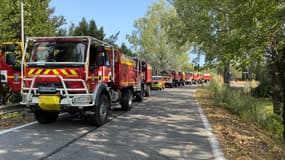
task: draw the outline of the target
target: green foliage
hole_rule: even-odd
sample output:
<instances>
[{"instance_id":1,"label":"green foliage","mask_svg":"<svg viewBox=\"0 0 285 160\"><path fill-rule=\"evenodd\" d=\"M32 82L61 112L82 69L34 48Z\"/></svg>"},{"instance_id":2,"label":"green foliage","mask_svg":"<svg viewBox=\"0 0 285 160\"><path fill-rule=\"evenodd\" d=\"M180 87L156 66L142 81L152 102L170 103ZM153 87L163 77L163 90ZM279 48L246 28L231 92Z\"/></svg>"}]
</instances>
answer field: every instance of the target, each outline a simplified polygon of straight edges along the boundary
<instances>
[{"instance_id":1,"label":"green foliage","mask_svg":"<svg viewBox=\"0 0 285 160\"><path fill-rule=\"evenodd\" d=\"M135 56L135 54L124 44L126 43L122 43L119 49L121 53L122 53L129 56Z\"/></svg>"},{"instance_id":2,"label":"green foliage","mask_svg":"<svg viewBox=\"0 0 285 160\"><path fill-rule=\"evenodd\" d=\"M216 105L223 107L227 109L233 113L239 116L244 120L256 124L260 127L268 131L273 136L277 138L281 138L283 130L282 125L282 118L274 114L272 110L272 104L269 99L265 99L255 98L250 95L250 90L244 89L240 89L232 88L227 85L222 84L221 80L218 76L214 76L210 83L209 88L215 101Z\"/></svg>"},{"instance_id":3,"label":"green foliage","mask_svg":"<svg viewBox=\"0 0 285 160\"><path fill-rule=\"evenodd\" d=\"M112 35L104 39L106 40L103 41L107 41L106 42L115 46L118 48L117 44L116 43L117 39L118 41L118 37L120 33L120 32L115 33L117 34L112 34Z\"/></svg>"},{"instance_id":4,"label":"green foliage","mask_svg":"<svg viewBox=\"0 0 285 160\"><path fill-rule=\"evenodd\" d=\"M71 36L92 36L100 40L103 40L105 36L104 30L103 27L98 28L96 24L95 20L91 20L88 22L87 23L86 18L83 17L82 19L76 27L74 24L71 24L70 29L69 27L68 34Z\"/></svg>"},{"instance_id":5,"label":"green foliage","mask_svg":"<svg viewBox=\"0 0 285 160\"><path fill-rule=\"evenodd\" d=\"M179 70L183 68L187 68L189 64L189 58L185 51L190 49L190 43L179 43L180 39L178 36L172 36L181 32L178 26L182 26L182 22L180 20L177 16L175 9L163 0L160 1L151 5L147 11L145 16L136 20L134 24L135 29L131 34L126 36L128 40L132 45L132 47L137 54L139 56L147 60L155 69L159 69L170 68Z\"/></svg>"},{"instance_id":6,"label":"green foliage","mask_svg":"<svg viewBox=\"0 0 285 160\"><path fill-rule=\"evenodd\" d=\"M183 21L184 25L181 29L183 34L178 36L185 41L189 41L197 44L201 44L201 49L206 52L206 60L217 62L218 65L225 66L230 62L232 66L239 68L246 68L255 65L256 61L262 62L265 55L266 54L265 49L268 45L273 35L281 31L282 23L276 17L276 13L284 13L279 11L283 4L270 0L261 1L257 0L243 2L234 0L222 1L209 1L193 0L189 1L181 0L174 0L173 3L181 20Z\"/></svg>"},{"instance_id":7,"label":"green foliage","mask_svg":"<svg viewBox=\"0 0 285 160\"><path fill-rule=\"evenodd\" d=\"M244 70L249 68L255 70L254 76L261 77L258 71L260 66L268 67L272 75L273 93L273 104L277 111L281 106L285 110L285 95L281 99L279 95L284 95L285 87L284 83L285 79L285 37L284 33L285 11L285 1L267 0L257 0L241 1L233 0L221 1L215 0L209 1L193 0L189 1L183 0L171 0L175 7L179 16L184 24L182 32L185 34L179 36L185 41L195 42L197 44L201 44L201 48L206 54L207 60L217 62L217 68L222 68L223 70L224 79L226 80L226 73L228 73L230 65ZM264 86L260 91L267 90ZM285 112L283 112L283 120L285 117ZM285 130L283 134L285 141ZM281 104L279 106L275 104ZM285 119L284 124L285 128Z\"/></svg>"},{"instance_id":8,"label":"green foliage","mask_svg":"<svg viewBox=\"0 0 285 160\"><path fill-rule=\"evenodd\" d=\"M1 84L0 87L0 104L10 104L19 103L21 101L21 97L20 93L17 93L11 90L11 88L10 88L5 84Z\"/></svg>"},{"instance_id":9,"label":"green foliage","mask_svg":"<svg viewBox=\"0 0 285 160\"><path fill-rule=\"evenodd\" d=\"M253 96L256 97L260 98L261 97L265 98L266 97L271 97L272 95L272 85L268 83L261 83L260 85L256 87L253 91Z\"/></svg>"},{"instance_id":10,"label":"green foliage","mask_svg":"<svg viewBox=\"0 0 285 160\"><path fill-rule=\"evenodd\" d=\"M65 20L63 16L53 16L54 8L49 8L48 4L49 4L50 0L40 0L42 1L34 0L25 0L24 3L25 32L25 36L54 36L57 29L59 29L61 25L65 24ZM0 4L0 19L1 23L0 30L1 32L0 37L0 41L19 41L21 38L21 23L20 0L3 0Z\"/></svg>"}]
</instances>

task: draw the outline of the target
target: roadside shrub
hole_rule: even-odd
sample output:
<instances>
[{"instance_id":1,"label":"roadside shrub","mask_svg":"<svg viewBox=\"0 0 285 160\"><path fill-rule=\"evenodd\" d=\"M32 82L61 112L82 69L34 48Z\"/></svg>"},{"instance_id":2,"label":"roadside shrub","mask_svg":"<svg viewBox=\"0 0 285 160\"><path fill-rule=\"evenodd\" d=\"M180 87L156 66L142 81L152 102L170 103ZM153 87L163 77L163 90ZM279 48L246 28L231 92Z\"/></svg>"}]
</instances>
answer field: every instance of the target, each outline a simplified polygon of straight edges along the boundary
<instances>
[{"instance_id":1,"label":"roadside shrub","mask_svg":"<svg viewBox=\"0 0 285 160\"><path fill-rule=\"evenodd\" d=\"M210 82L209 87L212 94L212 99L213 97L216 103L220 103L222 100L223 94L222 96L223 91L222 93L223 86L222 88L222 83L218 82L220 81L218 76L213 76L213 77Z\"/></svg>"},{"instance_id":2,"label":"roadside shrub","mask_svg":"<svg viewBox=\"0 0 285 160\"><path fill-rule=\"evenodd\" d=\"M242 88L233 88L228 85L224 85L216 76L211 82L208 89L212 92L212 97L216 105L224 108L228 110L232 113L239 116L244 120L248 122L253 123L267 131L276 138L281 138L283 130L282 119L280 116L273 114L272 109L272 103L267 99L261 98L255 98L251 93L252 88L248 87ZM267 84L263 84L253 91L260 97L270 96L271 88ZM271 108L269 113L268 108ZM265 105L265 101L267 102Z\"/></svg>"},{"instance_id":3,"label":"roadside shrub","mask_svg":"<svg viewBox=\"0 0 285 160\"><path fill-rule=\"evenodd\" d=\"M263 128L269 132L270 132L273 137L278 138L282 137L283 129L282 120L281 116L279 116L275 114L268 114L270 115L263 114L263 115L259 120L258 125Z\"/></svg>"},{"instance_id":4,"label":"roadside shrub","mask_svg":"<svg viewBox=\"0 0 285 160\"><path fill-rule=\"evenodd\" d=\"M259 97L257 98L261 97L265 98L266 97L270 97L272 94L272 89L271 84L267 83L262 83L254 89L252 95L255 97Z\"/></svg>"}]
</instances>

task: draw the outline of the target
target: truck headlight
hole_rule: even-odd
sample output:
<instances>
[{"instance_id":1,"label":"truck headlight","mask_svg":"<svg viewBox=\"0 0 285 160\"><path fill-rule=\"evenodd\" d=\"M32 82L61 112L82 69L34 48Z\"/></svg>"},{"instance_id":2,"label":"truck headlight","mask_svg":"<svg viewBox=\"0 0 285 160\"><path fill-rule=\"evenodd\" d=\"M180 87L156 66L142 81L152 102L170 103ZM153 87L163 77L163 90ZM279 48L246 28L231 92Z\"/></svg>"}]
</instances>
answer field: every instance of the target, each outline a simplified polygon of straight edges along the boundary
<instances>
[{"instance_id":1,"label":"truck headlight","mask_svg":"<svg viewBox=\"0 0 285 160\"><path fill-rule=\"evenodd\" d=\"M73 102L74 103L78 103L76 104L81 103L86 103L84 104L89 103L92 101L91 96L76 96L75 97L74 96L72 100Z\"/></svg>"}]
</instances>

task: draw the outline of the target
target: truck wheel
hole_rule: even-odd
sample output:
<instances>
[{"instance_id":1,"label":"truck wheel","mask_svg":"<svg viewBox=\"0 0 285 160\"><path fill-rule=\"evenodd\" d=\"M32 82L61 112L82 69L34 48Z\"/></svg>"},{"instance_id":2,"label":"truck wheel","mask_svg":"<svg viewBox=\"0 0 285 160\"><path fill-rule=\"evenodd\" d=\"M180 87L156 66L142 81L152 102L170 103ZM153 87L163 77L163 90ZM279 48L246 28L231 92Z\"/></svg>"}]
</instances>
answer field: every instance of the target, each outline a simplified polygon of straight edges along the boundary
<instances>
[{"instance_id":1,"label":"truck wheel","mask_svg":"<svg viewBox=\"0 0 285 160\"><path fill-rule=\"evenodd\" d=\"M146 87L145 96L148 97L151 95L151 90L150 85L147 85Z\"/></svg>"},{"instance_id":2,"label":"truck wheel","mask_svg":"<svg viewBox=\"0 0 285 160\"><path fill-rule=\"evenodd\" d=\"M109 115L109 111L111 104L109 99L106 94L101 94L100 96L99 105L94 107L93 112L94 110L94 116L92 120L91 119L91 124L96 126L100 126L107 122L108 117Z\"/></svg>"},{"instance_id":3,"label":"truck wheel","mask_svg":"<svg viewBox=\"0 0 285 160\"><path fill-rule=\"evenodd\" d=\"M121 104L122 108L124 111L128 111L131 110L132 104L133 95L131 90L124 90L122 94Z\"/></svg>"},{"instance_id":4,"label":"truck wheel","mask_svg":"<svg viewBox=\"0 0 285 160\"><path fill-rule=\"evenodd\" d=\"M174 87L178 87L178 85L177 81L174 81Z\"/></svg>"},{"instance_id":5,"label":"truck wheel","mask_svg":"<svg viewBox=\"0 0 285 160\"><path fill-rule=\"evenodd\" d=\"M143 100L143 92L141 91L139 92L137 92L135 96L137 98L135 100L138 102L142 102Z\"/></svg>"},{"instance_id":6,"label":"truck wheel","mask_svg":"<svg viewBox=\"0 0 285 160\"><path fill-rule=\"evenodd\" d=\"M38 122L42 124L46 124L50 123L55 122L57 118L59 113L57 112L50 112L39 109L38 109L34 112L35 118Z\"/></svg>"}]
</instances>

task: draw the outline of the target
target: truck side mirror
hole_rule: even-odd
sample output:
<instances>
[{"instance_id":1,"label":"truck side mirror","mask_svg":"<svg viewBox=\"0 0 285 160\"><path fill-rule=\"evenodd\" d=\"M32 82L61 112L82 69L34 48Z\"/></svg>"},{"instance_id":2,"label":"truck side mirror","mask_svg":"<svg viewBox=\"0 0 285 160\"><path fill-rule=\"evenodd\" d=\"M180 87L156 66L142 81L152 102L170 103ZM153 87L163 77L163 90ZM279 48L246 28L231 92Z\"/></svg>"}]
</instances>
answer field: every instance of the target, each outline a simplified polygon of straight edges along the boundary
<instances>
[{"instance_id":1,"label":"truck side mirror","mask_svg":"<svg viewBox=\"0 0 285 160\"><path fill-rule=\"evenodd\" d=\"M105 62L105 57L103 56L97 55L96 58L96 62L97 66L104 66Z\"/></svg>"},{"instance_id":2,"label":"truck side mirror","mask_svg":"<svg viewBox=\"0 0 285 160\"><path fill-rule=\"evenodd\" d=\"M142 62L142 70L143 72L147 71L147 65L143 60Z\"/></svg>"},{"instance_id":3,"label":"truck side mirror","mask_svg":"<svg viewBox=\"0 0 285 160\"><path fill-rule=\"evenodd\" d=\"M6 54L6 62L9 66L10 65L14 66L16 63L16 53L8 53L10 54Z\"/></svg>"}]
</instances>

